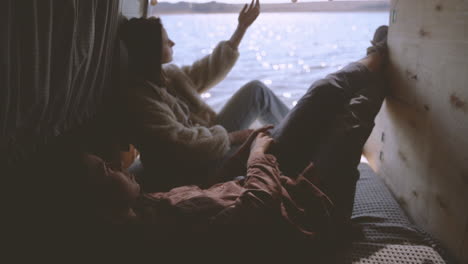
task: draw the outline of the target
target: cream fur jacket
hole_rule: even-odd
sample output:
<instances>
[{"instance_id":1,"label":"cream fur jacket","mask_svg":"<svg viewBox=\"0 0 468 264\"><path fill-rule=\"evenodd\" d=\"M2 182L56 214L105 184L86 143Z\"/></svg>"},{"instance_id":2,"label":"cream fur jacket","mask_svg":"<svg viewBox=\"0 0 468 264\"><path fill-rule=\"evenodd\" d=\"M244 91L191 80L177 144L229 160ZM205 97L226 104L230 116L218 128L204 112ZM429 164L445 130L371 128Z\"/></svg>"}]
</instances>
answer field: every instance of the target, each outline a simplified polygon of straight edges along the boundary
<instances>
[{"instance_id":1,"label":"cream fur jacket","mask_svg":"<svg viewBox=\"0 0 468 264\"><path fill-rule=\"evenodd\" d=\"M184 66L180 68L175 65L165 65L163 69L168 81L167 87L161 87L149 82L134 88L130 96L130 108L133 113L132 118L135 123L135 143L140 151L145 167L151 162L160 164L162 160L175 158L182 163L202 158L206 160L216 160L222 157L230 148L228 133L223 127L215 124L216 114L200 97L201 93L211 88L223 80L235 64L239 55L237 49L233 49L229 41L224 41L219 43L211 54L197 61L192 66Z\"/></svg>"}]
</instances>

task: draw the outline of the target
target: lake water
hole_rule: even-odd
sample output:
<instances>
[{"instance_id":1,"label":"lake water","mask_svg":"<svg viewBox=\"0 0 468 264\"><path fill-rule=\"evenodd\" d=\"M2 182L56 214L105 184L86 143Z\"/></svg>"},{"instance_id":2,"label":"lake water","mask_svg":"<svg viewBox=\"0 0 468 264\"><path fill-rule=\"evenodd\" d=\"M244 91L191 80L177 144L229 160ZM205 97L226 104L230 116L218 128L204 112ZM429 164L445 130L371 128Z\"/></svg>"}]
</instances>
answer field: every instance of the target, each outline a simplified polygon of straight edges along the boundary
<instances>
[{"instance_id":1,"label":"lake water","mask_svg":"<svg viewBox=\"0 0 468 264\"><path fill-rule=\"evenodd\" d=\"M355 61L365 56L365 52L376 28L381 25L388 24L388 13L384 12L378 13L265 13L261 15L248 31L239 47L240 57L237 63L226 79L201 96L218 111L234 92L250 80L261 80L267 85L290 106L294 105L314 81L341 68L350 62ZM174 50L174 63L178 65L191 64L197 59L210 53L219 41L229 39L234 31L237 24L237 14L199 14L195 15L168 15L161 17L169 35L176 43Z\"/></svg>"}]
</instances>

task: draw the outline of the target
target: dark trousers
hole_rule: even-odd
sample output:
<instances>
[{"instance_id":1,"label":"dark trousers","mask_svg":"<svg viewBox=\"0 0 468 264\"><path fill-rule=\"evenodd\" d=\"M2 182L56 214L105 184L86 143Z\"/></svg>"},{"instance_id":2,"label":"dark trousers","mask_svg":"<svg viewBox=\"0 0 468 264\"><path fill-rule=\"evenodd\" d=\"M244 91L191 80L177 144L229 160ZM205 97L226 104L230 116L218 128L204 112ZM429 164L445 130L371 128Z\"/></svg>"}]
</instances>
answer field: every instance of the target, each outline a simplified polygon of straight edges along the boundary
<instances>
[{"instance_id":1,"label":"dark trousers","mask_svg":"<svg viewBox=\"0 0 468 264\"><path fill-rule=\"evenodd\" d=\"M371 72L363 65L359 63L352 63L341 70L314 83L281 123L273 130L272 135L276 142L270 151L278 158L279 166L284 175L292 176L297 175L312 161L320 179L320 187L331 199L335 205L334 214L336 221L346 221L350 219L353 205L356 185L359 175L357 168L362 154L362 149L374 126L374 120L381 107L386 93L381 74Z\"/></svg>"}]
</instances>

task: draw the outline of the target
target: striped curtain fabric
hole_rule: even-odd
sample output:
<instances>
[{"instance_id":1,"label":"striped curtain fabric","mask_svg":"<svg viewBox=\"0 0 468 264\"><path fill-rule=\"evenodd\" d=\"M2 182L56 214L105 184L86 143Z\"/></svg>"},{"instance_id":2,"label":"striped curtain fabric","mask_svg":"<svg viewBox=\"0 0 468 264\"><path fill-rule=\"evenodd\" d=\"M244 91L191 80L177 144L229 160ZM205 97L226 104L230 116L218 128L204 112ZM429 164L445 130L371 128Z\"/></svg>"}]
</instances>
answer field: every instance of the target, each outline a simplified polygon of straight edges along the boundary
<instances>
[{"instance_id":1,"label":"striped curtain fabric","mask_svg":"<svg viewBox=\"0 0 468 264\"><path fill-rule=\"evenodd\" d=\"M0 160L11 162L27 155L40 145L61 134L76 127L92 118L110 87L110 77L112 60L118 21L119 0L1 0L0 5L0 126Z\"/></svg>"}]
</instances>

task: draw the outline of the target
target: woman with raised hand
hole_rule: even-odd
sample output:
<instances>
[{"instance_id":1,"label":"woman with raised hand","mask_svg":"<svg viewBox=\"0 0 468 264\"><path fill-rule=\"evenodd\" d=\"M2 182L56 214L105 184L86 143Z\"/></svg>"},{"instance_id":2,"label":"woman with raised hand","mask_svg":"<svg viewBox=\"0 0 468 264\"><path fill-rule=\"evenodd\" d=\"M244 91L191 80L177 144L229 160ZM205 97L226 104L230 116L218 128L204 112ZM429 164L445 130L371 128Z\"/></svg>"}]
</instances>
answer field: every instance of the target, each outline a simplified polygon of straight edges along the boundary
<instances>
[{"instance_id":1,"label":"woman with raised hand","mask_svg":"<svg viewBox=\"0 0 468 264\"><path fill-rule=\"evenodd\" d=\"M122 25L121 36L128 49L129 64L131 72L131 84L128 90L129 106L131 120L130 125L133 136L133 142L141 153L141 159L145 172L139 177L144 189L148 191L167 190L172 187L188 184L207 185L210 177L229 152L244 142L252 132L249 128L257 118L265 125L278 124L289 111L286 105L278 98L262 83L258 81L250 82L237 91L218 115L201 99L200 94L211 88L225 78L239 57L238 47L246 31L257 18L260 12L260 0L252 1L249 5L245 5L238 17L238 26L230 39L219 43L212 53L188 66L179 67L170 63L172 59L172 48L175 44L169 37L160 20L156 18L147 18L131 19Z\"/></svg>"}]
</instances>

